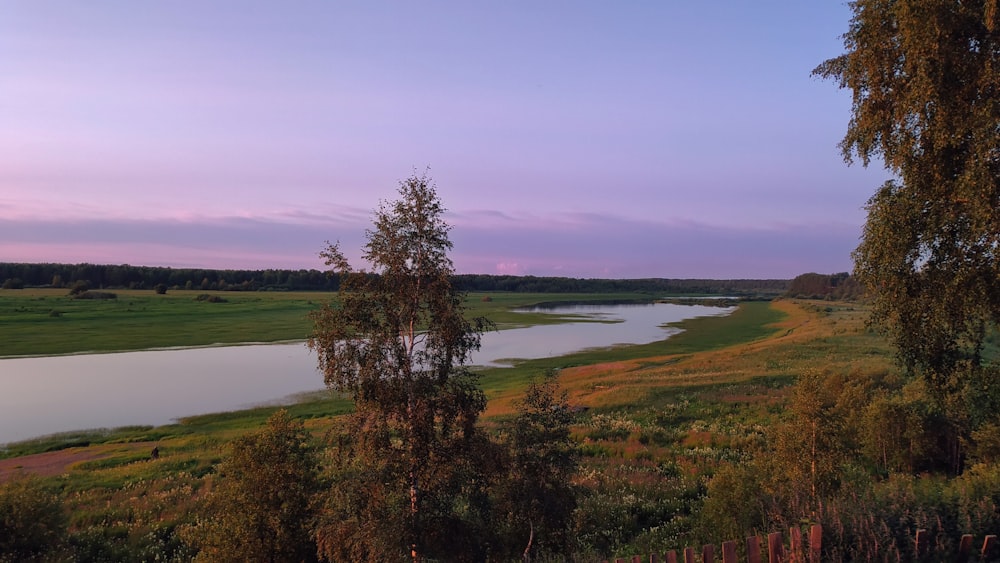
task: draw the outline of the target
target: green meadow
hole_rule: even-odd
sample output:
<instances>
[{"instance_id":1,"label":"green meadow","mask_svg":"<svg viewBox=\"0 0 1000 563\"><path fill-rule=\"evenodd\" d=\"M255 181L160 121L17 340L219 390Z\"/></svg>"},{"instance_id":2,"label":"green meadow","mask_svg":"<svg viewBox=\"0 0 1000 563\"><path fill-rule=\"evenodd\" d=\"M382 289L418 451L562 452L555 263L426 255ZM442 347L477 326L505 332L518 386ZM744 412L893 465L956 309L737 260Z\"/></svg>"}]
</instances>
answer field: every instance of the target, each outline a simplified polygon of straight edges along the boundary
<instances>
[{"instance_id":1,"label":"green meadow","mask_svg":"<svg viewBox=\"0 0 1000 563\"><path fill-rule=\"evenodd\" d=\"M0 290L0 357L142 350L156 348L305 340L312 331L308 313L336 298L334 293L302 292L215 292L173 290L161 296L150 290L113 290L114 299L80 299L70 296L65 289ZM511 309L553 300L553 294L509 293L490 294L476 293L466 297L470 316L487 316L501 328L560 321L551 315L512 313ZM636 294L560 294L558 299L576 302L599 301L611 298L632 301L652 301L653 295ZM216 297L215 301L198 297Z\"/></svg>"}]
</instances>

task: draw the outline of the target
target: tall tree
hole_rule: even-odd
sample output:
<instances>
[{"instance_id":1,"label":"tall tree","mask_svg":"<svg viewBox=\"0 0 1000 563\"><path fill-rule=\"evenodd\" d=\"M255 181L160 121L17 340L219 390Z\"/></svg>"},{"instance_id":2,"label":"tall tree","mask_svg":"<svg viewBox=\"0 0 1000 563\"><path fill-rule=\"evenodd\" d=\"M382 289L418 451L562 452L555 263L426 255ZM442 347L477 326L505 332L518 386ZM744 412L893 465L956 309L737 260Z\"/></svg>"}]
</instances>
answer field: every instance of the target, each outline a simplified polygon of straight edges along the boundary
<instances>
[{"instance_id":1,"label":"tall tree","mask_svg":"<svg viewBox=\"0 0 1000 563\"><path fill-rule=\"evenodd\" d=\"M447 253L452 247L442 205L426 175L401 181L398 200L379 205L362 254L371 270L353 271L337 243L322 252L327 264L340 275L339 304L325 306L313 314L315 328L309 342L329 387L351 394L356 404L345 446L350 450L348 464L358 478L340 483L355 490L338 490L340 515L331 515L326 544L340 550L350 545L349 553L334 552L330 555L386 559L407 551L414 561L433 555L440 546L463 536L459 529L472 519L469 515L483 496L475 489L486 484L470 476L479 472L476 456L486 444L476 432L476 420L485 407L485 397L472 373L464 367L471 352L478 348L486 320L468 321L464 315L463 295L452 285L453 265ZM398 513L404 515L398 523L392 520Z\"/></svg>"},{"instance_id":2,"label":"tall tree","mask_svg":"<svg viewBox=\"0 0 1000 563\"><path fill-rule=\"evenodd\" d=\"M845 38L846 53L823 63L813 73L835 80L853 92L852 116L840 149L849 163L856 155L866 167L873 158L880 158L896 178L882 186L867 203L868 216L860 245L854 253L856 275L874 296L873 319L890 331L903 363L911 372L924 376L937 399L945 402L969 391L970 384L990 386L996 374L983 367L982 351L985 334L1000 321L1000 11L997 0L859 0L849 3L854 15Z\"/></svg>"}]
</instances>

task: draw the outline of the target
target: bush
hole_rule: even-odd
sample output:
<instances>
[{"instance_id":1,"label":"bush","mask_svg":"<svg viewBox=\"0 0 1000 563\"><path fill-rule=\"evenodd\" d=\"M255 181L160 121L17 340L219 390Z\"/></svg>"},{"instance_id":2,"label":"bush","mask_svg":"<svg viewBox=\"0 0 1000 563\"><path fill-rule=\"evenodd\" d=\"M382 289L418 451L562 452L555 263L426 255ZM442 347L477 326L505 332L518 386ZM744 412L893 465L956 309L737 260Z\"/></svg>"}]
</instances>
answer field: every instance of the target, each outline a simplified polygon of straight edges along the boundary
<instances>
[{"instance_id":1,"label":"bush","mask_svg":"<svg viewBox=\"0 0 1000 563\"><path fill-rule=\"evenodd\" d=\"M16 278L8 278L3 284L0 288L5 289L24 289L24 283L22 279Z\"/></svg>"},{"instance_id":2,"label":"bush","mask_svg":"<svg viewBox=\"0 0 1000 563\"><path fill-rule=\"evenodd\" d=\"M117 299L117 294L111 292L93 291L85 291L81 293L75 294L74 299L89 299L100 300Z\"/></svg>"},{"instance_id":3,"label":"bush","mask_svg":"<svg viewBox=\"0 0 1000 563\"><path fill-rule=\"evenodd\" d=\"M16 479L0 486L0 562L29 560L53 553L60 549L66 536L66 519L60 499L43 488L38 479L25 477Z\"/></svg>"},{"instance_id":4,"label":"bush","mask_svg":"<svg viewBox=\"0 0 1000 563\"><path fill-rule=\"evenodd\" d=\"M155 293L159 295L163 295L167 293L168 288L165 284L161 283L157 284L154 288Z\"/></svg>"},{"instance_id":5,"label":"bush","mask_svg":"<svg viewBox=\"0 0 1000 563\"><path fill-rule=\"evenodd\" d=\"M89 290L90 285L88 280L79 280L74 283L69 292L69 296L74 296L79 295Z\"/></svg>"},{"instance_id":6,"label":"bush","mask_svg":"<svg viewBox=\"0 0 1000 563\"><path fill-rule=\"evenodd\" d=\"M195 299L196 301L200 301L214 303L219 303L226 302L226 299L216 295L204 294L199 294Z\"/></svg>"},{"instance_id":7,"label":"bush","mask_svg":"<svg viewBox=\"0 0 1000 563\"><path fill-rule=\"evenodd\" d=\"M286 410L280 409L269 418L265 429L233 440L231 454L218 468L219 476L208 498L204 517L181 533L187 543L200 550L196 561L316 561L316 547L312 540L310 526L315 515L313 497L321 488L319 477L319 459L302 422L291 417Z\"/></svg>"}]
</instances>

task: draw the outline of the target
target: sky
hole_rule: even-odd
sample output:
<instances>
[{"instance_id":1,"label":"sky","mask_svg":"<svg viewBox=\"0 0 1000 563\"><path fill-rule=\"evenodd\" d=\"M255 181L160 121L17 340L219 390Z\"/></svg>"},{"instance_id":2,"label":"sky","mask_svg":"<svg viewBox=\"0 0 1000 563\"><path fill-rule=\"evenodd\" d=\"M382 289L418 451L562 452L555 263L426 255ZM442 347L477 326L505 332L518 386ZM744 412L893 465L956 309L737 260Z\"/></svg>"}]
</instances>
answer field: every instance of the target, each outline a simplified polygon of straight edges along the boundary
<instances>
[{"instance_id":1,"label":"sky","mask_svg":"<svg viewBox=\"0 0 1000 563\"><path fill-rule=\"evenodd\" d=\"M325 268L319 256L327 241L338 241L356 266L375 207L396 197L399 182L417 173L431 177L447 213L456 272L597 278L789 278L805 272L848 272L865 217L864 203L890 175L879 166L846 165L838 147L850 119L850 92L810 75L819 62L841 54L851 12L843 2L789 0L649 1L260 1L0 0L0 261L120 264L214 268Z\"/></svg>"}]
</instances>

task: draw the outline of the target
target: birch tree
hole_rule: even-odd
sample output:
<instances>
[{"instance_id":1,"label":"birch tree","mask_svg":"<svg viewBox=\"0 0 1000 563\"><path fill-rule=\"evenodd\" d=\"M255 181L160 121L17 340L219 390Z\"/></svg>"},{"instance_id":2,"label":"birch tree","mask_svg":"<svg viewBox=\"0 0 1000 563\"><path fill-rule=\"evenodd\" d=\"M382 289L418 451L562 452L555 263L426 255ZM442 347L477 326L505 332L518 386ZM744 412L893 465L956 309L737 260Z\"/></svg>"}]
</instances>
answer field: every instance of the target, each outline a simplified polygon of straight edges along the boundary
<instances>
[{"instance_id":1,"label":"birch tree","mask_svg":"<svg viewBox=\"0 0 1000 563\"><path fill-rule=\"evenodd\" d=\"M960 467L959 437L996 411L997 403L988 390L997 388L997 373L984 356L984 341L1000 320L1000 12L997 0L858 0L848 4L854 14L844 38L846 53L821 64L813 73L835 80L853 93L852 115L841 148L848 162L858 159L865 165L880 160L895 177L878 189L867 204L868 216L859 247L854 251L855 273L873 296L873 320L891 335L902 363L910 373L923 377L940 406L955 414L954 467Z\"/></svg>"},{"instance_id":2,"label":"birch tree","mask_svg":"<svg viewBox=\"0 0 1000 563\"><path fill-rule=\"evenodd\" d=\"M473 374L466 367L470 353L478 349L486 321L465 319L462 294L452 284L453 266L448 253L452 248L443 208L427 176L413 177L399 183L398 200L382 203L374 214L373 228L368 229L362 255L370 270L353 270L338 244L329 245L322 253L329 267L341 276L338 303L324 306L313 315L315 327L308 344L316 352L327 386L352 395L356 406L341 441L342 469L353 477L341 480L319 544L333 558L397 559L403 552L414 561L437 555L438 547L472 533L485 486L481 464L488 462L488 441L476 431L476 423L487 402Z\"/></svg>"}]
</instances>

